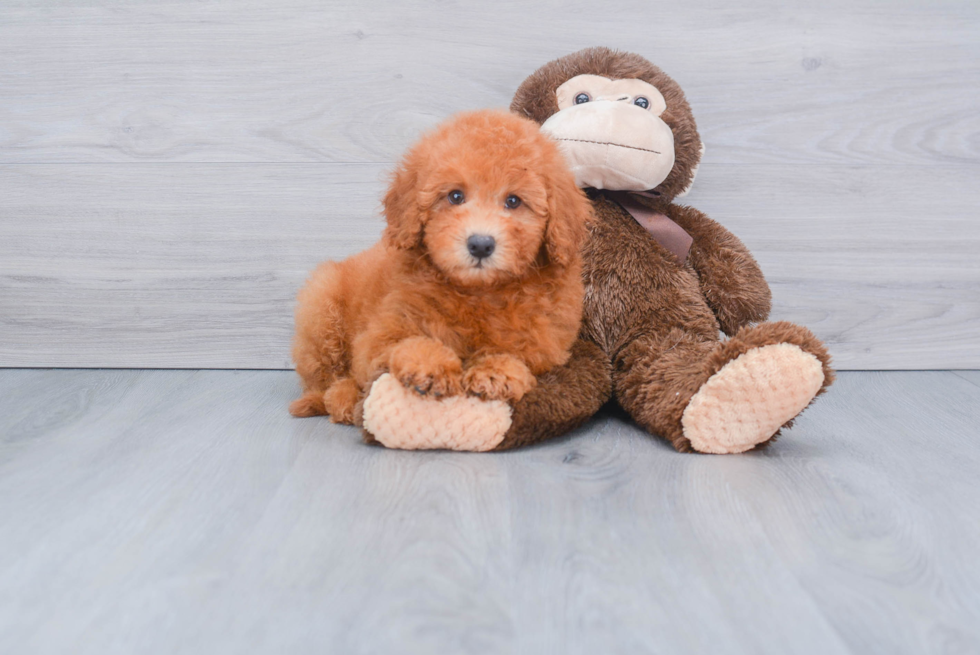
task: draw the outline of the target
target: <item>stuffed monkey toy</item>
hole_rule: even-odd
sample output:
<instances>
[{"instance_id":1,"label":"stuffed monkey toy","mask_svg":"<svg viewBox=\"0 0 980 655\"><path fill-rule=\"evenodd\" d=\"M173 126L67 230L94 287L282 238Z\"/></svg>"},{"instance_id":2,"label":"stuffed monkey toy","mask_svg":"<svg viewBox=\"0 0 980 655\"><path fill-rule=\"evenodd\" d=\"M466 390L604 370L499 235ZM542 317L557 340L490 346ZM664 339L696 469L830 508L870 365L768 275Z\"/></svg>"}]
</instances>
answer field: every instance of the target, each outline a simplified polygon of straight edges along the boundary
<instances>
[{"instance_id":1,"label":"stuffed monkey toy","mask_svg":"<svg viewBox=\"0 0 980 655\"><path fill-rule=\"evenodd\" d=\"M514 406L465 397L434 400L421 397L383 375L374 385L357 413L367 441L399 448L446 448L483 451L508 449L559 435L585 422L611 397L644 429L667 440L680 452L739 453L770 442L833 382L830 358L823 344L806 328L787 322L766 322L771 304L771 292L754 258L734 235L698 210L673 202L691 188L703 149L691 110L679 85L658 68L638 55L593 47L552 61L528 77L516 92L510 110L533 119L560 144L578 183L591 197L595 213L584 252L585 306L580 334L568 363L539 377L537 386Z\"/></svg>"}]
</instances>

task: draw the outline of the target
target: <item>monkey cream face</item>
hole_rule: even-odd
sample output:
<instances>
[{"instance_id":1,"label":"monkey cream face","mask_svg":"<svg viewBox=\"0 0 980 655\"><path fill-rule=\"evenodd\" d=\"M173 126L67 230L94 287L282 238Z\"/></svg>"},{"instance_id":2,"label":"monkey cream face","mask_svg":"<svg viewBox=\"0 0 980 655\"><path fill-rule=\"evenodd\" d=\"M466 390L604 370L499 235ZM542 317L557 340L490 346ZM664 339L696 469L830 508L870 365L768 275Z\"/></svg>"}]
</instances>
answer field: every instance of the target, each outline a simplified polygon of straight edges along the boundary
<instances>
[{"instance_id":1,"label":"monkey cream face","mask_svg":"<svg viewBox=\"0 0 980 655\"><path fill-rule=\"evenodd\" d=\"M541 130L558 140L580 187L591 187L599 189L635 191L653 189L667 178L674 164L674 142L672 130L660 117L667 107L664 97L653 85L638 79L613 80L595 75L582 74L574 77L557 88L556 92L559 110L544 122Z\"/></svg>"}]
</instances>

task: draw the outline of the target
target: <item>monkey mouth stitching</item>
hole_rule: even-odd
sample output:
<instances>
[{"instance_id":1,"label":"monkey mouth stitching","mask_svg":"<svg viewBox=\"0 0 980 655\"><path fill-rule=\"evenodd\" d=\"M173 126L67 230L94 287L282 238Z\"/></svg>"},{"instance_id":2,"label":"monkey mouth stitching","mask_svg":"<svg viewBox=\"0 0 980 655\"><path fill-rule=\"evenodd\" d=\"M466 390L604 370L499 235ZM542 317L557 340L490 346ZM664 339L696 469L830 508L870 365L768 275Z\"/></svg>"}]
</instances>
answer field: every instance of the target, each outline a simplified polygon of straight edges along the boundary
<instances>
[{"instance_id":1,"label":"monkey mouth stitching","mask_svg":"<svg viewBox=\"0 0 980 655\"><path fill-rule=\"evenodd\" d=\"M649 152L659 155L663 153L651 149L643 148L610 142L603 142L591 140L568 138L559 138L556 140L589 143L600 145L608 145Z\"/></svg>"}]
</instances>

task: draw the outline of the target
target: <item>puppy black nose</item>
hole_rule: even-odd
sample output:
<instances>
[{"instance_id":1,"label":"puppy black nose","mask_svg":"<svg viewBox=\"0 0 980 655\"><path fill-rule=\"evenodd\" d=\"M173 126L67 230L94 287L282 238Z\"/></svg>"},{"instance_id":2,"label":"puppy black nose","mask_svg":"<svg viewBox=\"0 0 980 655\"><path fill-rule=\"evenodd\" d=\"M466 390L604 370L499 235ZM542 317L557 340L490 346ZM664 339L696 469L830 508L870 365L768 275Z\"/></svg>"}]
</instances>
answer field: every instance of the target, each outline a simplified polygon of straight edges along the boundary
<instances>
[{"instance_id":1,"label":"puppy black nose","mask_svg":"<svg viewBox=\"0 0 980 655\"><path fill-rule=\"evenodd\" d=\"M488 257L495 251L495 239L487 235L471 235L467 240L467 247L470 254L474 257L481 259Z\"/></svg>"}]
</instances>

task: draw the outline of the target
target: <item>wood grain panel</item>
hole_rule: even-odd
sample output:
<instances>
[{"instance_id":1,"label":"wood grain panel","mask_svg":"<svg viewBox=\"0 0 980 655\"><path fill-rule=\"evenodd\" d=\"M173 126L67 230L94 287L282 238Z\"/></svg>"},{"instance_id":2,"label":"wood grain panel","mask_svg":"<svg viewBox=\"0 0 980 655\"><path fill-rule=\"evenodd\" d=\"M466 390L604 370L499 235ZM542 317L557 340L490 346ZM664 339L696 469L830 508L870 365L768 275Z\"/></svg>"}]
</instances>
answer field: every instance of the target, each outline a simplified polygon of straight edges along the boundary
<instances>
[{"instance_id":1,"label":"wood grain panel","mask_svg":"<svg viewBox=\"0 0 980 655\"><path fill-rule=\"evenodd\" d=\"M0 186L8 191L0 228L0 366L287 368L294 294L317 261L344 257L375 242L383 226L378 210L387 167L377 165L26 165L0 167ZM689 201L735 231L757 255L775 292L774 318L805 323L827 341L840 368L966 368L980 366L980 295L980 226L972 215L980 197L970 166L892 167L885 177L862 168L758 165L705 165ZM949 198L941 205L908 190L926 186ZM895 218L904 215L924 218L926 225Z\"/></svg>"},{"instance_id":2,"label":"wood grain panel","mask_svg":"<svg viewBox=\"0 0 980 655\"><path fill-rule=\"evenodd\" d=\"M547 60L583 47L603 44L643 53L671 73L687 89L708 147L708 161L719 163L925 164L980 161L980 9L976 2L747 2L622 2L604 13L585 0L564 3L350 2L314 0L259 2L173 0L142 3L103 0L84 3L2 3L0 18L0 162L107 162L118 161L389 162L395 160L421 129L458 110L506 105L521 79Z\"/></svg>"},{"instance_id":3,"label":"wood grain panel","mask_svg":"<svg viewBox=\"0 0 980 655\"><path fill-rule=\"evenodd\" d=\"M181 165L37 165L3 168L1 186L10 189L0 231L2 366L114 366L252 368L289 368L293 297L310 270L321 260L343 257L366 247L379 238L383 223L378 212L382 167L374 165Z\"/></svg>"},{"instance_id":4,"label":"wood grain panel","mask_svg":"<svg viewBox=\"0 0 980 655\"><path fill-rule=\"evenodd\" d=\"M569 437L502 454L390 451L362 444L357 430L318 419L291 420L284 407L299 388L292 372L168 371L4 371L0 375L0 651L12 653L310 653L624 653L828 654L976 652L980 647L980 578L977 468L980 464L978 387L948 372L847 373L772 446L758 453L716 457L679 454L616 416L602 415Z\"/></svg>"},{"instance_id":5,"label":"wood grain panel","mask_svg":"<svg viewBox=\"0 0 980 655\"><path fill-rule=\"evenodd\" d=\"M768 2L617 3L615 12L600 12L580 0L563 4L423 2L354 4L328 0L193 2L189 0L50 2L8 1L0 14L0 366L287 367L293 293L316 261L344 256L369 245L381 231L376 212L384 171L422 130L459 109L506 105L519 82L539 64L581 47L603 44L643 53L672 73L689 92L707 147L705 164L691 201L743 236L763 264L776 294L775 316L808 324L827 340L842 368L934 368L979 366L977 178L980 173L980 6L973 2Z\"/></svg>"}]
</instances>

